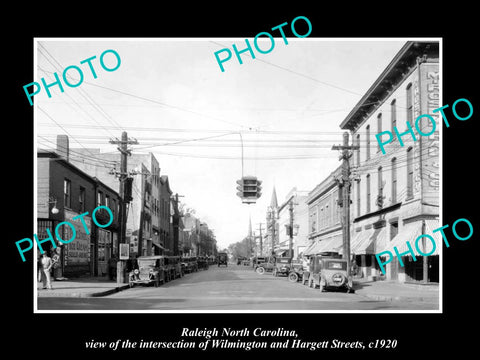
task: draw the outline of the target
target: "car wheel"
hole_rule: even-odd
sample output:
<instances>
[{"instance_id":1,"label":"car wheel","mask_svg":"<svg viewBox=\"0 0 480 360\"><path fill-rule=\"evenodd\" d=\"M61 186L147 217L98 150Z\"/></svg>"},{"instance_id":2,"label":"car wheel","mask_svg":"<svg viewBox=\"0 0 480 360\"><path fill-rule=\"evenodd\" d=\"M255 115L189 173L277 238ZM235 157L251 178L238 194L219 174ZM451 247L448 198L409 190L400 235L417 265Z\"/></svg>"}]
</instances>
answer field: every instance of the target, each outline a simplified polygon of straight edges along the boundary
<instances>
[{"instance_id":1,"label":"car wheel","mask_svg":"<svg viewBox=\"0 0 480 360\"><path fill-rule=\"evenodd\" d=\"M261 275L263 275L265 273L265 269L262 267L258 267L256 270L257 273Z\"/></svg>"},{"instance_id":2,"label":"car wheel","mask_svg":"<svg viewBox=\"0 0 480 360\"><path fill-rule=\"evenodd\" d=\"M298 280L298 275L294 272L293 272L288 275L288 280L291 282L296 283Z\"/></svg>"}]
</instances>

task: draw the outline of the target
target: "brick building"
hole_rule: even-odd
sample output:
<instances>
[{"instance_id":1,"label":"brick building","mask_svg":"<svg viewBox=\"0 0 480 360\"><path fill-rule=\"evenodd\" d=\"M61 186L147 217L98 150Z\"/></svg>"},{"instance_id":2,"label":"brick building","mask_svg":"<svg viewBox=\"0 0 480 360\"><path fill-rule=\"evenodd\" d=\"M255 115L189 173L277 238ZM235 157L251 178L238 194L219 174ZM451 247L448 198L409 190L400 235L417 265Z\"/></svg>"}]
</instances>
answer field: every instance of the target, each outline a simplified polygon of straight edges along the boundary
<instances>
[{"instance_id":1,"label":"brick building","mask_svg":"<svg viewBox=\"0 0 480 360\"><path fill-rule=\"evenodd\" d=\"M108 270L107 264L110 257L116 253L119 230L118 215L120 199L119 194L113 189L98 179L89 175L71 163L68 142L68 137L60 134L57 138L57 152L37 149L37 235L40 240L48 237L47 228L54 234L54 230L59 223L66 221L74 225L76 233L73 241L65 245L57 240L56 243L61 252L61 271L64 276L77 276L86 274L100 276L107 274ZM107 227L103 228L96 225L92 218L92 213L98 205L107 206L113 214L113 222ZM65 240L71 239L73 235L70 227L64 225L59 228L59 235ZM96 212L96 220L101 224L108 223L110 216L102 209ZM84 216L85 228L79 219L74 220L75 216L89 212Z\"/></svg>"}]
</instances>

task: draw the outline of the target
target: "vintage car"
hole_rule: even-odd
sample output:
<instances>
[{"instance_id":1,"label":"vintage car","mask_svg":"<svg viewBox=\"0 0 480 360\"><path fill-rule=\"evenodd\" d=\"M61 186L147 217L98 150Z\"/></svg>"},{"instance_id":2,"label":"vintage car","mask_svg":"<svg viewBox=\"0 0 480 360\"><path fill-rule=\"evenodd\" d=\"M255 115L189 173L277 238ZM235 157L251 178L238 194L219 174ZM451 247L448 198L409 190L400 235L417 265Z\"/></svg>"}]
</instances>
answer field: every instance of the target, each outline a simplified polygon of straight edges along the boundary
<instances>
[{"instance_id":1,"label":"vintage car","mask_svg":"<svg viewBox=\"0 0 480 360\"><path fill-rule=\"evenodd\" d=\"M310 272L308 282L308 286L314 288L319 287L320 291L331 289L344 289L350 293L354 293L352 277L347 272L347 260L336 257L325 257L316 255L311 259L310 266Z\"/></svg>"},{"instance_id":2,"label":"vintage car","mask_svg":"<svg viewBox=\"0 0 480 360\"><path fill-rule=\"evenodd\" d=\"M183 270L182 272L181 260L180 256L169 256L169 261L172 265L174 270L173 273L173 277L174 279L183 277L184 275Z\"/></svg>"},{"instance_id":3,"label":"vintage car","mask_svg":"<svg viewBox=\"0 0 480 360\"><path fill-rule=\"evenodd\" d=\"M296 262L292 261L290 271L288 275L288 280L295 283L298 281L303 281L304 274L304 270L303 265L301 262L297 261Z\"/></svg>"},{"instance_id":4,"label":"vintage car","mask_svg":"<svg viewBox=\"0 0 480 360\"><path fill-rule=\"evenodd\" d=\"M201 269L208 270L209 266L207 257L203 256L199 256L197 259L198 265L198 269Z\"/></svg>"},{"instance_id":5,"label":"vintage car","mask_svg":"<svg viewBox=\"0 0 480 360\"><path fill-rule=\"evenodd\" d=\"M291 270L291 263L292 259L289 257L278 257L276 258L275 259L274 266L272 271L272 275L276 277L279 275L283 275L288 276Z\"/></svg>"},{"instance_id":6,"label":"vintage car","mask_svg":"<svg viewBox=\"0 0 480 360\"><path fill-rule=\"evenodd\" d=\"M258 263L259 264L266 261L267 257L254 257L252 260L252 266L254 270L258 267Z\"/></svg>"},{"instance_id":7,"label":"vintage car","mask_svg":"<svg viewBox=\"0 0 480 360\"><path fill-rule=\"evenodd\" d=\"M139 267L129 272L128 277L129 286L132 287L136 284L148 284L153 283L157 287L159 286L160 282L165 283L166 279L165 265L163 256L142 256L137 259L138 266Z\"/></svg>"},{"instance_id":8,"label":"vintage car","mask_svg":"<svg viewBox=\"0 0 480 360\"><path fill-rule=\"evenodd\" d=\"M271 272L275 266L275 259L273 256L269 256L264 258L264 261L260 262L256 265L255 270L258 274L263 274L266 272Z\"/></svg>"},{"instance_id":9,"label":"vintage car","mask_svg":"<svg viewBox=\"0 0 480 360\"><path fill-rule=\"evenodd\" d=\"M244 257L238 257L237 260L237 265L243 265L243 262L248 258Z\"/></svg>"},{"instance_id":10,"label":"vintage car","mask_svg":"<svg viewBox=\"0 0 480 360\"><path fill-rule=\"evenodd\" d=\"M225 265L227 268L228 264L228 254L223 252L220 253L219 252L217 256L218 262L217 264L219 268L220 266L221 265Z\"/></svg>"},{"instance_id":11,"label":"vintage car","mask_svg":"<svg viewBox=\"0 0 480 360\"><path fill-rule=\"evenodd\" d=\"M198 271L198 265L197 258L195 257L189 256L191 257L183 257L181 260L182 267L184 275L186 273L190 273Z\"/></svg>"}]
</instances>

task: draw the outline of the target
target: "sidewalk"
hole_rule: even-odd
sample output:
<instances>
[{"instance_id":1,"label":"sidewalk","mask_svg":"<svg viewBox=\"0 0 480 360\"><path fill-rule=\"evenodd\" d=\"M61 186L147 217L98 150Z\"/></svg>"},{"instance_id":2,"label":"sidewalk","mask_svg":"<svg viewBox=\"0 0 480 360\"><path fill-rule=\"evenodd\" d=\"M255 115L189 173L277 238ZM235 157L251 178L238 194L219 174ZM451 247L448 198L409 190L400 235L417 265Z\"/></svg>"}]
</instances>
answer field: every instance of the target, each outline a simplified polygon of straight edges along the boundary
<instances>
[{"instance_id":1,"label":"sidewalk","mask_svg":"<svg viewBox=\"0 0 480 360\"><path fill-rule=\"evenodd\" d=\"M38 297L97 297L104 296L129 288L129 284L117 284L116 280L109 280L108 277L82 277L78 278L73 278L66 280L56 281L52 281L52 290L42 289L42 282L37 282Z\"/></svg>"},{"instance_id":2,"label":"sidewalk","mask_svg":"<svg viewBox=\"0 0 480 360\"><path fill-rule=\"evenodd\" d=\"M439 293L440 289L438 284L428 284L424 285L420 284L402 283L385 280L379 280L375 281L360 279L354 279L354 288L356 294L380 301L419 301L433 303L439 303Z\"/></svg>"}]
</instances>

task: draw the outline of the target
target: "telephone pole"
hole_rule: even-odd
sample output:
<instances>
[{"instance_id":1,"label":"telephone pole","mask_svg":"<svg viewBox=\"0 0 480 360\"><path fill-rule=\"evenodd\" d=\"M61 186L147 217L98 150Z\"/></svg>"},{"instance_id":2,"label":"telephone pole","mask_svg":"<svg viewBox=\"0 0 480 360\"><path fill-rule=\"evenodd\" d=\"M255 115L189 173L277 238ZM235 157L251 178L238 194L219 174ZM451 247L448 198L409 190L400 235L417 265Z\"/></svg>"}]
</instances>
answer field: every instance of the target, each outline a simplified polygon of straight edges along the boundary
<instances>
[{"instance_id":1,"label":"telephone pole","mask_svg":"<svg viewBox=\"0 0 480 360\"><path fill-rule=\"evenodd\" d=\"M120 229L120 234L119 241L117 245L117 254L120 254L120 244L126 244L126 206L131 200L131 194L127 194L127 188L126 184L128 180L127 165L127 156L131 156L131 151L127 146L133 144L138 144L137 139L130 140L128 137L126 132L124 130L120 141L117 137L115 140L110 140L110 144L116 144L121 145L117 147L121 154L120 172L114 174L119 176L119 182L120 205L119 203L120 211L119 217ZM117 283L126 283L125 270L126 261L122 260L117 263Z\"/></svg>"},{"instance_id":2,"label":"telephone pole","mask_svg":"<svg viewBox=\"0 0 480 360\"><path fill-rule=\"evenodd\" d=\"M179 197L184 197L183 195L179 195L177 192L173 198L172 196L172 200L173 200L175 204L174 208L173 221L173 256L177 256L179 252L178 246L179 248L179 228L180 218L181 216L179 210Z\"/></svg>"},{"instance_id":3,"label":"telephone pole","mask_svg":"<svg viewBox=\"0 0 480 360\"><path fill-rule=\"evenodd\" d=\"M258 224L259 228L258 228L260 240L259 245L259 250L260 256L263 256L263 246L262 223L260 223Z\"/></svg>"},{"instance_id":4,"label":"telephone pole","mask_svg":"<svg viewBox=\"0 0 480 360\"><path fill-rule=\"evenodd\" d=\"M293 209L294 211L293 196L289 203L289 221L290 219L289 226L289 256L291 260L293 257L293 226L294 224Z\"/></svg>"},{"instance_id":5,"label":"telephone pole","mask_svg":"<svg viewBox=\"0 0 480 360\"><path fill-rule=\"evenodd\" d=\"M334 145L331 150L343 150L339 160L342 160L342 174L340 179L337 179L341 196L341 203L343 207L343 223L342 227L344 256L347 261L347 274L350 274L351 265L350 246L350 184L351 186L350 177L350 167L349 160L352 155L351 150L359 150L359 145L349 145L349 133L344 131L343 138L343 145Z\"/></svg>"}]
</instances>

